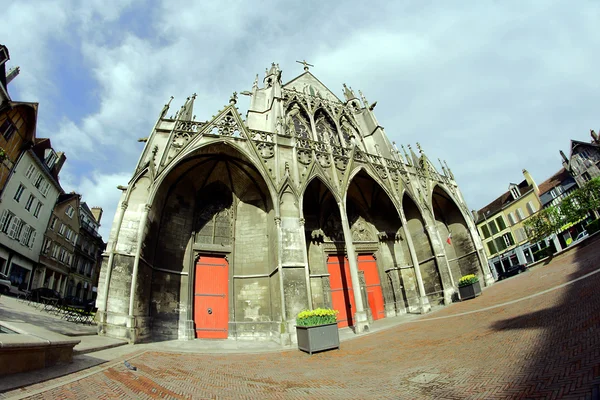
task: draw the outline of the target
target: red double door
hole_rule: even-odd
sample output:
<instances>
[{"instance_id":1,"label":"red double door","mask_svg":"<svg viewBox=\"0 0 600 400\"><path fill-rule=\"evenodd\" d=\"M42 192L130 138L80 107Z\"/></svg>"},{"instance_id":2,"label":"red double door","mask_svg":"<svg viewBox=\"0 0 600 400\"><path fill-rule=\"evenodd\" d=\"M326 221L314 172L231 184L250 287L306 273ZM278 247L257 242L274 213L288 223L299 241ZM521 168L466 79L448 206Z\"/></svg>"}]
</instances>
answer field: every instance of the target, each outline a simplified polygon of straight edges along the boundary
<instances>
[{"instance_id":1,"label":"red double door","mask_svg":"<svg viewBox=\"0 0 600 400\"><path fill-rule=\"evenodd\" d=\"M211 338L216 339L228 337L228 286L229 278L227 260L223 257L205 256L201 256L195 266L195 273L193 310L196 338Z\"/></svg>"},{"instance_id":2,"label":"red double door","mask_svg":"<svg viewBox=\"0 0 600 400\"><path fill-rule=\"evenodd\" d=\"M338 327L342 327L353 326L353 315L356 310L348 259L342 255L333 255L328 257L327 265L330 276L330 285L332 300L332 307L339 311L338 318ZM368 299L370 309L374 320L382 318L385 316L384 304L382 290L376 263L376 261L373 255L358 255L358 269L364 273Z\"/></svg>"}]
</instances>

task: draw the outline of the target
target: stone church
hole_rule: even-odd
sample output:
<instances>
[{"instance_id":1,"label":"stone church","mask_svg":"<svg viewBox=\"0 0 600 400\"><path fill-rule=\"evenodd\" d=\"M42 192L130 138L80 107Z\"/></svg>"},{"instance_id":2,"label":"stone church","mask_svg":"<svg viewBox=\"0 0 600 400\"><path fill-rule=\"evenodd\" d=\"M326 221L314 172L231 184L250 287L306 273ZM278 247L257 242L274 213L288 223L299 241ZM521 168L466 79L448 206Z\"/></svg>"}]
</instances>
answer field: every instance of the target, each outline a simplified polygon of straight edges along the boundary
<instances>
[{"instance_id":1,"label":"stone church","mask_svg":"<svg viewBox=\"0 0 600 400\"><path fill-rule=\"evenodd\" d=\"M123 191L102 265L97 301L100 333L134 342L173 339L238 339L273 340L285 346L295 341L295 317L301 310L327 306L339 310L338 327L350 327L357 333L368 331L374 320L410 313L424 313L437 305L447 304L457 297L457 282L462 275L474 273L487 285L493 282L480 238L450 169L443 163L438 170L420 148L398 148L388 140L365 96L344 85L341 99L309 72L309 64L303 62L305 72L284 84L278 64L270 65L261 84L257 75L251 90L240 93L251 97L245 120L236 106L237 94L210 121L196 121L193 111L195 94L173 115L168 115L170 101L162 110L145 146L128 186L118 187Z\"/></svg>"}]
</instances>

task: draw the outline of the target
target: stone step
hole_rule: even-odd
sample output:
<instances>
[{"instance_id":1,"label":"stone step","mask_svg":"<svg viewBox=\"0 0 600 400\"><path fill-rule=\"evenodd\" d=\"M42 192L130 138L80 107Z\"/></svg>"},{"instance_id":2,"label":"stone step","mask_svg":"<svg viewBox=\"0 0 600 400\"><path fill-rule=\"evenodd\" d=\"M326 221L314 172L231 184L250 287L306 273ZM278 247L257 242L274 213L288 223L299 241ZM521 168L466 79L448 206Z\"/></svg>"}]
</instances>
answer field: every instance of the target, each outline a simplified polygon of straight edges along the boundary
<instances>
[{"instance_id":1,"label":"stone step","mask_svg":"<svg viewBox=\"0 0 600 400\"><path fill-rule=\"evenodd\" d=\"M124 340L102 336L94 335L96 336L79 336L81 342L73 348L73 355L81 355L126 345L128 342Z\"/></svg>"}]
</instances>

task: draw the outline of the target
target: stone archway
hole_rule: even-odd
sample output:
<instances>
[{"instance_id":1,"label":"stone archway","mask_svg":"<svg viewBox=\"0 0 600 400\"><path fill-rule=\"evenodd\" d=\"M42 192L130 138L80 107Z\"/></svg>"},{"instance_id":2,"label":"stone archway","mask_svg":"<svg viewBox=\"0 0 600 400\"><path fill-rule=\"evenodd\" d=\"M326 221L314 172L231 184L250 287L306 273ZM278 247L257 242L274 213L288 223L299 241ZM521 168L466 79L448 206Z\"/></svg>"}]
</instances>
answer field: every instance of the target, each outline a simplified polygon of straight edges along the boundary
<instances>
[{"instance_id":1,"label":"stone archway","mask_svg":"<svg viewBox=\"0 0 600 400\"><path fill-rule=\"evenodd\" d=\"M432 196L432 200L433 212L437 229L444 243L444 248L454 282L458 282L461 276L469 274L481 274L479 260L477 253L475 244L463 215L450 195L440 187L436 186L433 191Z\"/></svg>"},{"instance_id":2,"label":"stone archway","mask_svg":"<svg viewBox=\"0 0 600 400\"><path fill-rule=\"evenodd\" d=\"M327 186L318 178L314 178L306 188L303 195L302 204L307 251L307 255L313 308L324 307L333 307L340 311L338 318L340 327L352 325L352 306L354 302L348 270L344 260L345 248L343 232L341 226L340 212L335 197ZM331 271L335 270L335 274L332 291Z\"/></svg>"},{"instance_id":3,"label":"stone archway","mask_svg":"<svg viewBox=\"0 0 600 400\"><path fill-rule=\"evenodd\" d=\"M150 284L140 290L139 302L140 308L145 307L152 324L151 334L155 339L212 338L269 337L278 326L272 322L281 320L280 312L279 279L273 279L273 271L277 269L277 236L274 219L274 208L268 188L257 168L243 155L229 146L213 145L201 148L198 152L184 160L171 171L158 191L152 206L155 211L145 243L145 258L151 265L139 275L147 274ZM211 268L217 264L226 269L226 273L222 273ZM215 297L227 299L216 305L209 300ZM212 325L218 319L217 327Z\"/></svg>"},{"instance_id":4,"label":"stone archway","mask_svg":"<svg viewBox=\"0 0 600 400\"><path fill-rule=\"evenodd\" d=\"M418 262L414 267L419 268L421 273L426 296L429 300L429 304L443 304L444 300L444 295L442 283L442 279L430 239L427 233L424 220L415 202L405 193L403 197L402 206L407 222L407 226L410 233Z\"/></svg>"},{"instance_id":5,"label":"stone archway","mask_svg":"<svg viewBox=\"0 0 600 400\"><path fill-rule=\"evenodd\" d=\"M354 245L358 256L358 267L364 276L366 288L367 306L373 320L405 313L409 304L406 289L415 290L415 281L414 274L409 270L410 256L408 245L402 238L402 224L397 210L388 195L379 183L362 169L352 179L349 185L346 198L348 217L352 232ZM418 304L418 298L415 291L415 299L410 299L416 307ZM375 292L380 290L381 294Z\"/></svg>"}]
</instances>

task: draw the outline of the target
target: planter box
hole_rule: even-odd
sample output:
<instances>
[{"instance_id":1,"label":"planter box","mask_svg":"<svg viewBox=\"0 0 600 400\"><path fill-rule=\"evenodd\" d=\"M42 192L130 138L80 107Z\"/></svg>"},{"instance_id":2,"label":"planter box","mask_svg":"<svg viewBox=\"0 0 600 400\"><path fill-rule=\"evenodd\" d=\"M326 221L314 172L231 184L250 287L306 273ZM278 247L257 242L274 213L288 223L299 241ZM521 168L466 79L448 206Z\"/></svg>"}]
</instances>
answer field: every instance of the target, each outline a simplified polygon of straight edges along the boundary
<instances>
[{"instance_id":1,"label":"planter box","mask_svg":"<svg viewBox=\"0 0 600 400\"><path fill-rule=\"evenodd\" d=\"M307 327L301 326L296 326L297 339L298 343L298 348L312 355L314 352L332 349L339 348L339 332L337 323L330 324Z\"/></svg>"},{"instance_id":2,"label":"planter box","mask_svg":"<svg viewBox=\"0 0 600 400\"><path fill-rule=\"evenodd\" d=\"M481 295L481 288L480 283L479 281L467 286L461 287L459 287L459 291L461 300L465 300L477 297L477 296Z\"/></svg>"}]
</instances>

